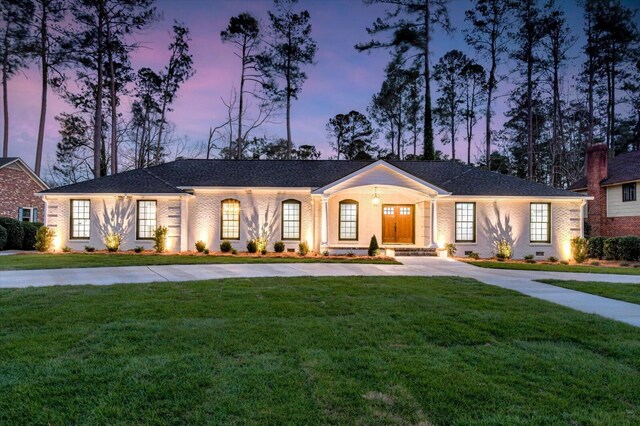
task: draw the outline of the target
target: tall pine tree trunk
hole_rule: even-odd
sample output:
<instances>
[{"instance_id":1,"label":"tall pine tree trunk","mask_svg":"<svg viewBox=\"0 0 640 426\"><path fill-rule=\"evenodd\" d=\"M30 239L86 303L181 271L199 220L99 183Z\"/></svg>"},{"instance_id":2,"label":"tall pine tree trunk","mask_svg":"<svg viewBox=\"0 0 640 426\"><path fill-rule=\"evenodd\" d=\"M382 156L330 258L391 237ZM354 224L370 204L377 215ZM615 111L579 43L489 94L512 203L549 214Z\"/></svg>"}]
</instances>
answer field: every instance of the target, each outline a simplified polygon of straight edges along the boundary
<instances>
[{"instance_id":1,"label":"tall pine tree trunk","mask_svg":"<svg viewBox=\"0 0 640 426\"><path fill-rule=\"evenodd\" d=\"M246 38L243 44L242 57L242 65L240 85L239 105L238 122L237 149L237 159L241 160L242 158L243 147L242 132L243 100L245 79L246 53Z\"/></svg>"},{"instance_id":2,"label":"tall pine tree trunk","mask_svg":"<svg viewBox=\"0 0 640 426\"><path fill-rule=\"evenodd\" d=\"M290 48L287 58L286 85L286 116L287 138L287 159L291 159L292 149L291 122L290 118L291 114L291 50ZM291 30L289 27L288 38L288 44L290 47L292 43L291 36Z\"/></svg>"},{"instance_id":3,"label":"tall pine tree trunk","mask_svg":"<svg viewBox=\"0 0 640 426\"><path fill-rule=\"evenodd\" d=\"M102 176L101 165L102 141L102 125L103 71L103 42L104 44L103 35L104 0L99 0L98 11L97 46L98 46L96 54L97 70L96 92L95 103L94 128L93 140L94 158L94 176L98 177Z\"/></svg>"},{"instance_id":4,"label":"tall pine tree trunk","mask_svg":"<svg viewBox=\"0 0 640 426\"><path fill-rule=\"evenodd\" d=\"M4 120L3 137L3 157L8 157L9 135L9 124L8 101L8 77L7 73L8 67L8 56L7 52L8 48L8 28L5 31L5 36L3 42L4 47L3 70L2 77L3 99L3 116Z\"/></svg>"},{"instance_id":5,"label":"tall pine tree trunk","mask_svg":"<svg viewBox=\"0 0 640 426\"><path fill-rule=\"evenodd\" d=\"M533 92L533 83L532 79L533 69L533 63L532 52L529 50L527 61L527 164L527 174L530 181L534 181L533 152L533 104L532 100Z\"/></svg>"},{"instance_id":6,"label":"tall pine tree trunk","mask_svg":"<svg viewBox=\"0 0 640 426\"><path fill-rule=\"evenodd\" d=\"M118 157L117 134L117 99L115 79L116 79L113 55L113 43L110 23L107 23L107 30L108 56L110 80L110 96L111 118L111 174L114 175L118 173Z\"/></svg>"},{"instance_id":7,"label":"tall pine tree trunk","mask_svg":"<svg viewBox=\"0 0 640 426\"><path fill-rule=\"evenodd\" d=\"M434 160L433 122L431 105L430 82L430 60L429 56L430 44L430 0L425 0L425 13L424 18L425 26L424 63L425 93L425 113L424 136L424 151L423 155L425 160Z\"/></svg>"},{"instance_id":8,"label":"tall pine tree trunk","mask_svg":"<svg viewBox=\"0 0 640 426\"><path fill-rule=\"evenodd\" d=\"M48 71L47 48L46 43L48 38L47 17L48 6L46 1L42 1L42 12L40 30L40 55L42 76L41 87L41 103L39 123L36 152L35 171L36 175L40 176L41 170L45 124L47 106L48 76Z\"/></svg>"}]
</instances>

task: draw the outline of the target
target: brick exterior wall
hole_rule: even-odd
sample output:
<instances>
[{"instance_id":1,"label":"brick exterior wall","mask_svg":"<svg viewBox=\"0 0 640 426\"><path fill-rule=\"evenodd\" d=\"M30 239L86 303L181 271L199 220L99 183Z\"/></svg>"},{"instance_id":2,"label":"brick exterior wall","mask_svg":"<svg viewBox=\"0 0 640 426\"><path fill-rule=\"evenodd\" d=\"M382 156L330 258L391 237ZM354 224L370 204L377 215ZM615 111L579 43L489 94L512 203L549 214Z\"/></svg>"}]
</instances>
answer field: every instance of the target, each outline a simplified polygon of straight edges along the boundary
<instances>
[{"instance_id":1,"label":"brick exterior wall","mask_svg":"<svg viewBox=\"0 0 640 426\"><path fill-rule=\"evenodd\" d=\"M38 221L44 222L44 204L41 198L33 194L44 189L20 166L14 163L0 169L0 216L18 219L19 207L34 207L38 209Z\"/></svg>"},{"instance_id":2,"label":"brick exterior wall","mask_svg":"<svg viewBox=\"0 0 640 426\"><path fill-rule=\"evenodd\" d=\"M590 226L590 236L616 237L621 236L640 236L640 216L612 217L607 217L607 189L599 184L607 177L608 171L608 153L606 145L602 144L598 144L588 148L587 153L587 194L595 198L587 203L588 209L587 222Z\"/></svg>"},{"instance_id":3,"label":"brick exterior wall","mask_svg":"<svg viewBox=\"0 0 640 426\"><path fill-rule=\"evenodd\" d=\"M589 201L587 206L588 212L588 222L591 228L590 233L591 236L598 236L606 234L606 189L601 186L600 182L607 177L607 162L608 150L606 145L602 144L598 144L588 148L587 153L587 194L595 198Z\"/></svg>"},{"instance_id":4,"label":"brick exterior wall","mask_svg":"<svg viewBox=\"0 0 640 426\"><path fill-rule=\"evenodd\" d=\"M629 216L627 217L622 217L606 218L604 228L604 232L600 234L591 233L592 236L598 235L606 237L635 236L640 237L640 216Z\"/></svg>"}]
</instances>

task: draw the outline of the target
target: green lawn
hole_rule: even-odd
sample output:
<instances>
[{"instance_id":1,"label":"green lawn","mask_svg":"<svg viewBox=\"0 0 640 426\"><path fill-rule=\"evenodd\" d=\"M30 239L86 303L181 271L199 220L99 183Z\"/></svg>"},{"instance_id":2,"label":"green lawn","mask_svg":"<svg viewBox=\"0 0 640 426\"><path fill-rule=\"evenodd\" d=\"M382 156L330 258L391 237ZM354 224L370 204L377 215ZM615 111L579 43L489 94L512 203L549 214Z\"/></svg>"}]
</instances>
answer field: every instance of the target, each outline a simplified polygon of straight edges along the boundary
<instances>
[{"instance_id":1,"label":"green lawn","mask_svg":"<svg viewBox=\"0 0 640 426\"><path fill-rule=\"evenodd\" d=\"M584 282L576 281L554 280L546 280L539 280L539 281L557 286L576 290L605 297L624 301L637 304L640 304L640 284L617 283L597 282Z\"/></svg>"},{"instance_id":2,"label":"green lawn","mask_svg":"<svg viewBox=\"0 0 640 426\"><path fill-rule=\"evenodd\" d=\"M321 257L264 257L197 255L181 255L129 254L117 253L113 254L97 253L61 253L59 254L20 254L0 257L0 270L56 269L63 268L79 268L154 265L209 264L265 263L373 263L400 264L396 260L384 258L343 258Z\"/></svg>"},{"instance_id":3,"label":"green lawn","mask_svg":"<svg viewBox=\"0 0 640 426\"><path fill-rule=\"evenodd\" d=\"M313 278L238 279L142 285L59 287L0 290L0 424L309 424L313 425L546 424L640 424L640 329L562 307L468 279L411 277Z\"/></svg>"},{"instance_id":4,"label":"green lawn","mask_svg":"<svg viewBox=\"0 0 640 426\"><path fill-rule=\"evenodd\" d=\"M468 263L475 266L486 268L502 269L521 270L548 271L565 272L593 273L606 274L635 275L640 275L640 268L628 267L612 267L602 266L580 265L546 264L512 263L508 262L488 261L465 261Z\"/></svg>"}]
</instances>

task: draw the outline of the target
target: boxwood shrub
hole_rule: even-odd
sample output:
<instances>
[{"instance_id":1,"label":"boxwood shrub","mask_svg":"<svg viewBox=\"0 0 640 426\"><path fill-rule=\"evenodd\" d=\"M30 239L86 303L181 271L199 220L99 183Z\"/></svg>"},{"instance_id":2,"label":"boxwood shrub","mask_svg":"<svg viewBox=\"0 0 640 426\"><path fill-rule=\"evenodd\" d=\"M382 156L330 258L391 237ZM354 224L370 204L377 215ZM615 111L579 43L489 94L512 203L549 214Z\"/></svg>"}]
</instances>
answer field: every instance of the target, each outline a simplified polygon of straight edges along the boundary
<instances>
[{"instance_id":1,"label":"boxwood shrub","mask_svg":"<svg viewBox=\"0 0 640 426\"><path fill-rule=\"evenodd\" d=\"M603 254L605 259L610 260L620 260L621 256L620 257L619 246L620 246L619 242L620 238L618 236L613 238L608 238L604 241L603 248Z\"/></svg>"},{"instance_id":2,"label":"boxwood shrub","mask_svg":"<svg viewBox=\"0 0 640 426\"><path fill-rule=\"evenodd\" d=\"M285 248L285 246L284 242L280 241L274 243L274 250L276 253L280 253L284 252Z\"/></svg>"},{"instance_id":3,"label":"boxwood shrub","mask_svg":"<svg viewBox=\"0 0 640 426\"><path fill-rule=\"evenodd\" d=\"M619 256L619 260L634 261L640 259L640 237L630 236L626 236L618 239L619 246L617 251Z\"/></svg>"},{"instance_id":4,"label":"boxwood shrub","mask_svg":"<svg viewBox=\"0 0 640 426\"><path fill-rule=\"evenodd\" d=\"M6 229L7 233L7 242L5 248L8 249L21 250L23 245L24 234L24 230L19 221L15 219L4 217L0 217L0 226L2 226Z\"/></svg>"},{"instance_id":5,"label":"boxwood shrub","mask_svg":"<svg viewBox=\"0 0 640 426\"><path fill-rule=\"evenodd\" d=\"M23 227L24 236L22 246L22 250L33 250L36 243L36 236L38 229L44 224L36 222L35 223L27 222L21 222L21 226Z\"/></svg>"},{"instance_id":6,"label":"boxwood shrub","mask_svg":"<svg viewBox=\"0 0 640 426\"><path fill-rule=\"evenodd\" d=\"M0 225L0 250L3 250L5 247L7 243L7 229Z\"/></svg>"},{"instance_id":7,"label":"boxwood shrub","mask_svg":"<svg viewBox=\"0 0 640 426\"><path fill-rule=\"evenodd\" d=\"M593 258L602 259L604 256L604 242L607 238L599 236L597 237L593 237L589 238L588 243L588 254L589 258Z\"/></svg>"}]
</instances>

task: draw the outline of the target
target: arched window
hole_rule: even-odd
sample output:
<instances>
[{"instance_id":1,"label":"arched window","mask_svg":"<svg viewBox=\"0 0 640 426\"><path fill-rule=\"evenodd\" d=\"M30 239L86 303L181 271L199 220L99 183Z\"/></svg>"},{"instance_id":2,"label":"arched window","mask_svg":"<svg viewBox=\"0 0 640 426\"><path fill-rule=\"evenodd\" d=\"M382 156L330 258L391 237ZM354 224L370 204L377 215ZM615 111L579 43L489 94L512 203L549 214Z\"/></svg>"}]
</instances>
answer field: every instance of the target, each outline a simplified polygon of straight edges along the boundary
<instances>
[{"instance_id":1,"label":"arched window","mask_svg":"<svg viewBox=\"0 0 640 426\"><path fill-rule=\"evenodd\" d=\"M301 201L290 199L282 202L282 221L281 225L282 231L282 240L300 240L301 228Z\"/></svg>"},{"instance_id":2,"label":"arched window","mask_svg":"<svg viewBox=\"0 0 640 426\"><path fill-rule=\"evenodd\" d=\"M236 240L240 239L240 201L233 199L226 199L221 202L221 230L220 234L222 240Z\"/></svg>"},{"instance_id":3,"label":"arched window","mask_svg":"<svg viewBox=\"0 0 640 426\"><path fill-rule=\"evenodd\" d=\"M339 240L353 241L358 240L358 202L354 200L344 200L339 203Z\"/></svg>"}]
</instances>

